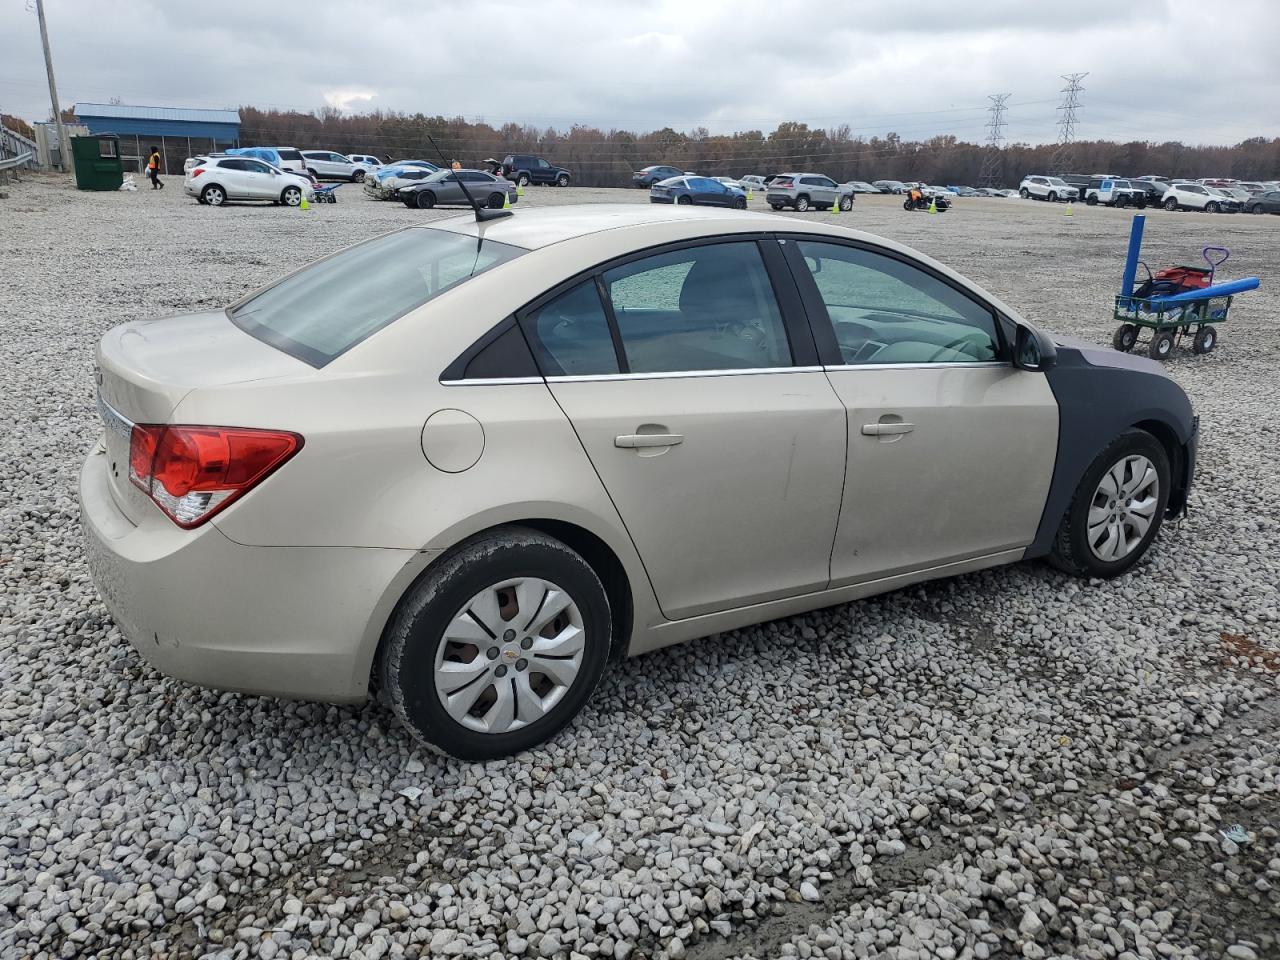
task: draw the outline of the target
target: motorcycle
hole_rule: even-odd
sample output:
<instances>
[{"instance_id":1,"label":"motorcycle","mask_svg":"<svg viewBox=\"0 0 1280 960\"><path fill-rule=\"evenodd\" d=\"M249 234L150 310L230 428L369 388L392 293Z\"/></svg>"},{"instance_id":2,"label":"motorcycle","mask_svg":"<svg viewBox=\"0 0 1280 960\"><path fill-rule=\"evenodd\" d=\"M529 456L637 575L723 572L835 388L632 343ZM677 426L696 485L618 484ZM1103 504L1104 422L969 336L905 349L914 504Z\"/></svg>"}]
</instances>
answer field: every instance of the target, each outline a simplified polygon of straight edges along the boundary
<instances>
[{"instance_id":1,"label":"motorcycle","mask_svg":"<svg viewBox=\"0 0 1280 960\"><path fill-rule=\"evenodd\" d=\"M949 209L951 202L947 198L940 196L931 197L922 195L918 199L908 195L904 201L903 208L907 211L928 211L931 203L935 204L936 211L940 213Z\"/></svg>"}]
</instances>

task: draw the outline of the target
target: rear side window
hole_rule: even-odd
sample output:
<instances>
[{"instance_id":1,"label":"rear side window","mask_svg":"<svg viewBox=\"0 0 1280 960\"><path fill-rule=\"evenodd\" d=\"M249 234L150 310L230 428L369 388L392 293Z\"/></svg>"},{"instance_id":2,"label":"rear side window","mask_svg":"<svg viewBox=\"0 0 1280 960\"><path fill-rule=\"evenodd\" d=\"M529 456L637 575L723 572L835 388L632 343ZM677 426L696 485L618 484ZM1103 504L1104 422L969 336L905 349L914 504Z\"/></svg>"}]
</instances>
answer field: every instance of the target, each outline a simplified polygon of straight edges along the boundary
<instances>
[{"instance_id":1,"label":"rear side window","mask_svg":"<svg viewBox=\"0 0 1280 960\"><path fill-rule=\"evenodd\" d=\"M594 278L581 283L530 313L523 319L540 366L547 376L563 375L574 376L615 374L619 372L617 357L607 318L602 305Z\"/></svg>"},{"instance_id":2,"label":"rear side window","mask_svg":"<svg viewBox=\"0 0 1280 960\"><path fill-rule=\"evenodd\" d=\"M793 362L782 318L760 253L754 242L730 242L698 246L653 256L613 269L603 274L630 373L650 373L788 367Z\"/></svg>"},{"instance_id":3,"label":"rear side window","mask_svg":"<svg viewBox=\"0 0 1280 960\"><path fill-rule=\"evenodd\" d=\"M325 365L364 339L456 285L525 253L524 249L488 240L478 246L475 238L431 228L411 228L364 242L301 270L228 311L233 322L250 335L318 368Z\"/></svg>"}]
</instances>

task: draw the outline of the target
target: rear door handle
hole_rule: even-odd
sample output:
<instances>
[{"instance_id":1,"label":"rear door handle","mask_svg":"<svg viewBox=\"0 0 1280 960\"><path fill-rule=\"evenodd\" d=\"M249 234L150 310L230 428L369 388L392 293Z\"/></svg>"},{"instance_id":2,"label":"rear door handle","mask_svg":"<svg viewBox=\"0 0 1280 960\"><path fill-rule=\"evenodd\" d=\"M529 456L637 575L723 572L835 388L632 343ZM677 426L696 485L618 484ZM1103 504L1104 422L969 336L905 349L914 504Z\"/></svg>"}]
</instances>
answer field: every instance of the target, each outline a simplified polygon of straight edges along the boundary
<instances>
[{"instance_id":1,"label":"rear door handle","mask_svg":"<svg viewBox=\"0 0 1280 960\"><path fill-rule=\"evenodd\" d=\"M902 422L890 422L888 423L878 423L864 424L861 429L862 435L871 436L899 435L909 433L914 430L914 424Z\"/></svg>"},{"instance_id":2,"label":"rear door handle","mask_svg":"<svg viewBox=\"0 0 1280 960\"><path fill-rule=\"evenodd\" d=\"M683 436L678 434L635 434L616 436L614 442L615 447L627 449L661 447L669 447L683 443Z\"/></svg>"}]
</instances>

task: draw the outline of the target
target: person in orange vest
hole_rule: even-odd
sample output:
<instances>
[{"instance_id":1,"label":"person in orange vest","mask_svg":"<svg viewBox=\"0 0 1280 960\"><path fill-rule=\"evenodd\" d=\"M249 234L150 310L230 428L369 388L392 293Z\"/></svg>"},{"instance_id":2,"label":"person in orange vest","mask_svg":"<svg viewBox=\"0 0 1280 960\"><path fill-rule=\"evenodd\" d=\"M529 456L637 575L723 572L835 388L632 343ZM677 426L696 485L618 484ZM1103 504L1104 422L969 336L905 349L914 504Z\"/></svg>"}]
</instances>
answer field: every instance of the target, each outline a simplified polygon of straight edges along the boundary
<instances>
[{"instance_id":1,"label":"person in orange vest","mask_svg":"<svg viewBox=\"0 0 1280 960\"><path fill-rule=\"evenodd\" d=\"M160 155L158 147L152 145L147 167L147 174L152 182L152 189L163 189L164 185L159 179Z\"/></svg>"}]
</instances>

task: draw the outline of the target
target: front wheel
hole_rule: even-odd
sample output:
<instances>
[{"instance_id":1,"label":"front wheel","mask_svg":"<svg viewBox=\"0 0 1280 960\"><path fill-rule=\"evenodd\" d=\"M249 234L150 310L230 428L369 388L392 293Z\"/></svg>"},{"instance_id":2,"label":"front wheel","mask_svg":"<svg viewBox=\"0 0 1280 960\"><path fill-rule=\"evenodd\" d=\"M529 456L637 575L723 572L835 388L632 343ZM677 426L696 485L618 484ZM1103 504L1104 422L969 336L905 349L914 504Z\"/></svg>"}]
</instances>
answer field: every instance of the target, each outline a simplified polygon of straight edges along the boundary
<instances>
[{"instance_id":1,"label":"front wheel","mask_svg":"<svg viewBox=\"0 0 1280 960\"><path fill-rule=\"evenodd\" d=\"M292 207L296 207L301 204L303 195L301 189L295 186L289 186L284 189L281 194L280 199L282 204Z\"/></svg>"},{"instance_id":2,"label":"front wheel","mask_svg":"<svg viewBox=\"0 0 1280 960\"><path fill-rule=\"evenodd\" d=\"M844 196L840 198L839 205L839 209L844 212L848 212L852 210L853 204L853 198L849 196Z\"/></svg>"},{"instance_id":3,"label":"front wheel","mask_svg":"<svg viewBox=\"0 0 1280 960\"><path fill-rule=\"evenodd\" d=\"M1057 202L1058 198L1058 194L1054 191L1050 191L1047 197L1047 200L1052 203Z\"/></svg>"},{"instance_id":4,"label":"front wheel","mask_svg":"<svg viewBox=\"0 0 1280 960\"><path fill-rule=\"evenodd\" d=\"M1218 213L1220 211L1220 207L1218 203L1212 201L1207 203L1205 207L1206 212L1214 213Z\"/></svg>"},{"instance_id":5,"label":"front wheel","mask_svg":"<svg viewBox=\"0 0 1280 960\"><path fill-rule=\"evenodd\" d=\"M430 209L435 206L436 199L434 194L427 189L416 194L416 204L418 209Z\"/></svg>"},{"instance_id":6,"label":"front wheel","mask_svg":"<svg viewBox=\"0 0 1280 960\"><path fill-rule=\"evenodd\" d=\"M1113 336L1113 346L1117 351L1128 352L1133 348L1136 343L1137 337L1137 327L1129 323L1125 323L1118 327Z\"/></svg>"},{"instance_id":7,"label":"front wheel","mask_svg":"<svg viewBox=\"0 0 1280 960\"><path fill-rule=\"evenodd\" d=\"M603 672L611 643L611 611L607 595L596 572L581 556L562 543L530 529L510 526L483 534L449 554L403 598L388 627L378 661L380 688L395 714L415 738L440 751L470 761L500 758L543 743L569 724L589 698Z\"/></svg>"},{"instance_id":8,"label":"front wheel","mask_svg":"<svg viewBox=\"0 0 1280 960\"><path fill-rule=\"evenodd\" d=\"M1087 469L1063 518L1048 559L1055 567L1078 576L1108 578L1124 574L1144 555L1160 529L1171 490L1171 471L1166 451L1157 439L1144 431L1133 428L1122 433Z\"/></svg>"},{"instance_id":9,"label":"front wheel","mask_svg":"<svg viewBox=\"0 0 1280 960\"><path fill-rule=\"evenodd\" d=\"M366 175L365 171L361 170L358 170L353 173L352 180L356 183L363 183Z\"/></svg>"},{"instance_id":10,"label":"front wheel","mask_svg":"<svg viewBox=\"0 0 1280 960\"><path fill-rule=\"evenodd\" d=\"M1174 332L1170 330L1162 330L1155 333L1148 348L1149 356L1153 359L1164 361L1172 354L1175 340Z\"/></svg>"},{"instance_id":11,"label":"front wheel","mask_svg":"<svg viewBox=\"0 0 1280 960\"><path fill-rule=\"evenodd\" d=\"M1264 213L1264 210L1261 204L1253 206L1250 210L1251 214L1260 215Z\"/></svg>"},{"instance_id":12,"label":"front wheel","mask_svg":"<svg viewBox=\"0 0 1280 960\"><path fill-rule=\"evenodd\" d=\"M557 176L556 183L558 187L564 188L569 186L570 180L569 176L565 174L561 174Z\"/></svg>"},{"instance_id":13,"label":"front wheel","mask_svg":"<svg viewBox=\"0 0 1280 960\"><path fill-rule=\"evenodd\" d=\"M1197 354L1206 354L1212 351L1216 345L1217 339L1216 329L1212 326L1205 325L1201 327L1194 337L1193 344L1193 352Z\"/></svg>"},{"instance_id":14,"label":"front wheel","mask_svg":"<svg viewBox=\"0 0 1280 960\"><path fill-rule=\"evenodd\" d=\"M739 197L734 199L733 205L734 209L741 210L747 210L747 202L745 197Z\"/></svg>"},{"instance_id":15,"label":"front wheel","mask_svg":"<svg viewBox=\"0 0 1280 960\"><path fill-rule=\"evenodd\" d=\"M1096 195L1090 194L1086 201L1086 205L1090 206L1094 206L1098 204L1098 199Z\"/></svg>"}]
</instances>

